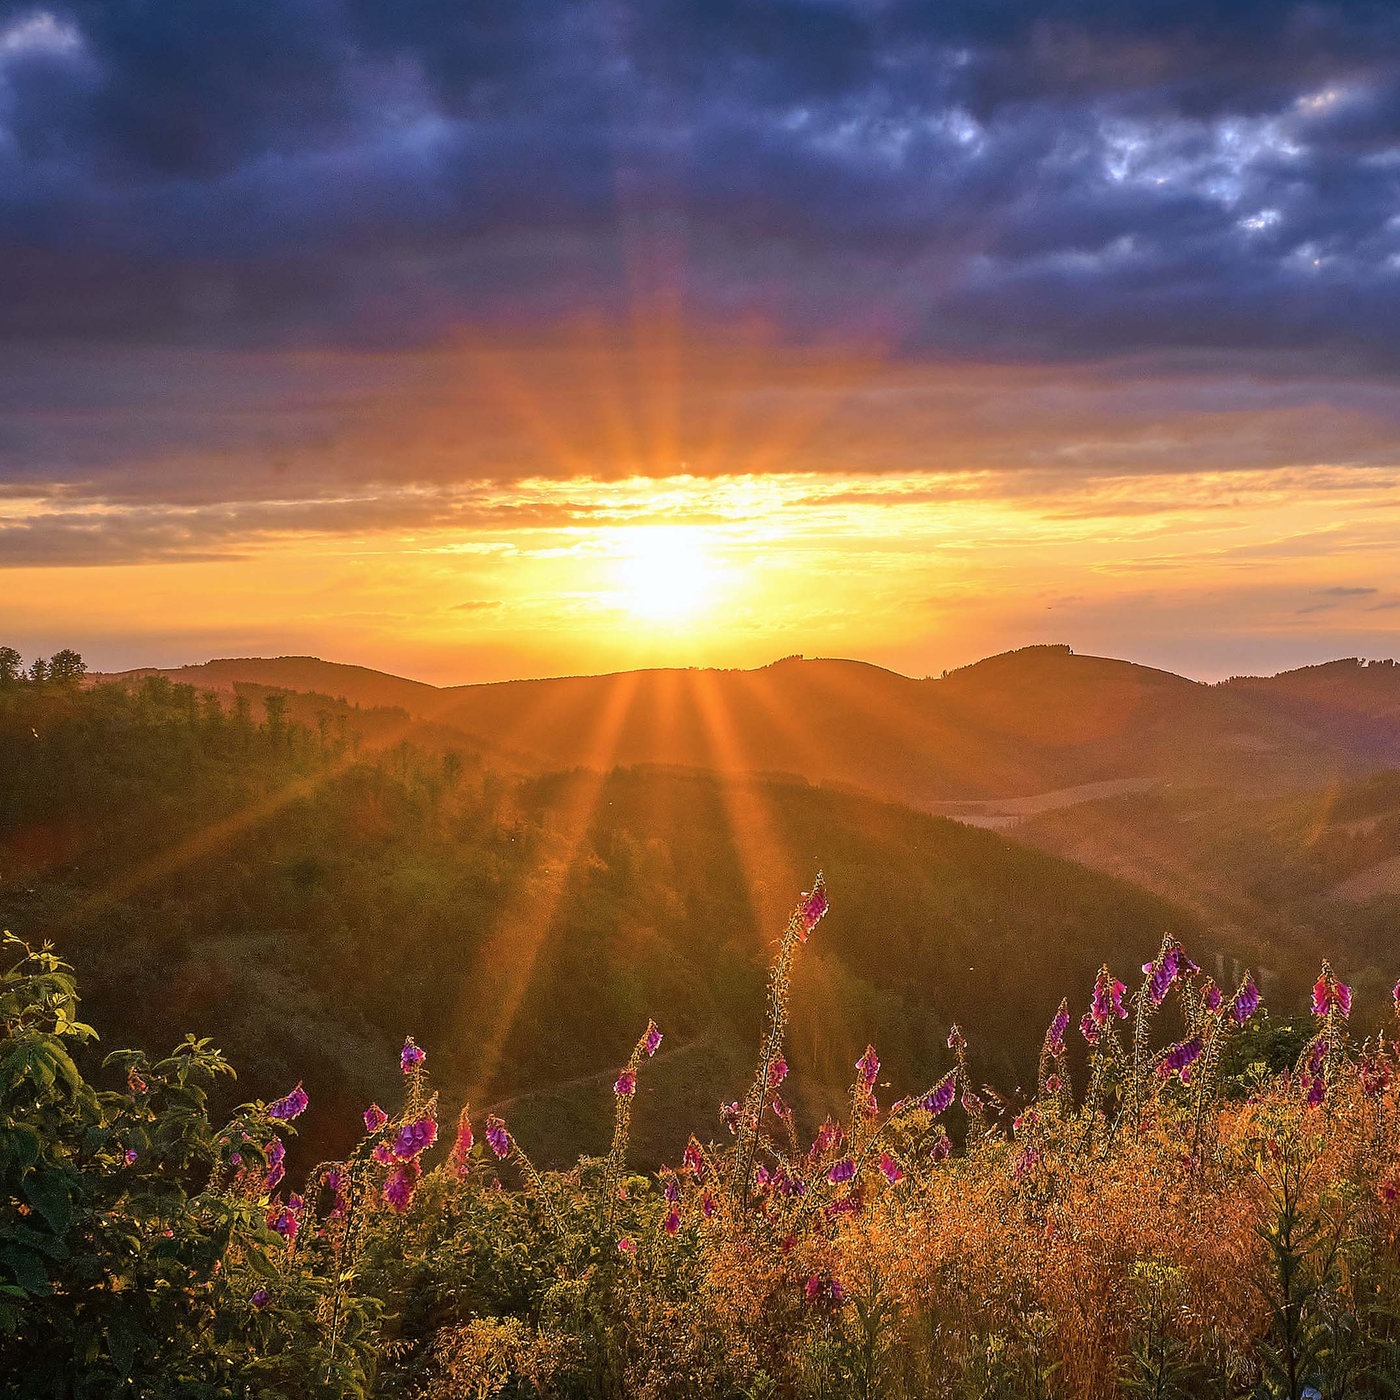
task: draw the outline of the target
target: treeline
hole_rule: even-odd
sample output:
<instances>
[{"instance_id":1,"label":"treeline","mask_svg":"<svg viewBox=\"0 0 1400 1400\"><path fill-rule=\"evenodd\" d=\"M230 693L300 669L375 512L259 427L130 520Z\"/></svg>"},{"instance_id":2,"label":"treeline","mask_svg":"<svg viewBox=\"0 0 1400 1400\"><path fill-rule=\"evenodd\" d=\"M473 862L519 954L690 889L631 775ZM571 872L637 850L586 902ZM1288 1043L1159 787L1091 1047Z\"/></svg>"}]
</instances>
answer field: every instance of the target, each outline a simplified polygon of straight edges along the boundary
<instances>
[{"instance_id":1,"label":"treeline","mask_svg":"<svg viewBox=\"0 0 1400 1400\"><path fill-rule=\"evenodd\" d=\"M62 649L48 658L38 655L26 669L22 653L9 645L0 645L0 688L24 684L75 685L86 675L87 667L80 654L72 649Z\"/></svg>"}]
</instances>

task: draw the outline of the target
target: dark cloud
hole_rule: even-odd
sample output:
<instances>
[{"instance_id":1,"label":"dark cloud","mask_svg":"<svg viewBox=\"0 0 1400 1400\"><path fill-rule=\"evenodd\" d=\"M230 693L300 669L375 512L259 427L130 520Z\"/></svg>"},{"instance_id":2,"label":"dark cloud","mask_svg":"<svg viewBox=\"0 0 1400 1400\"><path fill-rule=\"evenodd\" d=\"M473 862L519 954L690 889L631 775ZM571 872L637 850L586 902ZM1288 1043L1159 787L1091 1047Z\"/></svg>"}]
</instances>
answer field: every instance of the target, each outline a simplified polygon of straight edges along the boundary
<instances>
[{"instance_id":1,"label":"dark cloud","mask_svg":"<svg viewBox=\"0 0 1400 1400\"><path fill-rule=\"evenodd\" d=\"M1033 355L1189 344L1277 347L1322 334L1320 352L1393 365L1400 238L1388 221L1397 201L1399 9L1388 3L1024 3L1020 0L666 0L646 5L564 0L329 0L153 6L134 0L4 1L0 15L0 333L195 340L422 338L455 321L621 305L634 294L638 245L653 247L652 220L678 219L689 244L681 267L669 268L699 305L777 309L804 331L845 310L851 283L897 307L885 324L917 345Z\"/></svg>"}]
</instances>

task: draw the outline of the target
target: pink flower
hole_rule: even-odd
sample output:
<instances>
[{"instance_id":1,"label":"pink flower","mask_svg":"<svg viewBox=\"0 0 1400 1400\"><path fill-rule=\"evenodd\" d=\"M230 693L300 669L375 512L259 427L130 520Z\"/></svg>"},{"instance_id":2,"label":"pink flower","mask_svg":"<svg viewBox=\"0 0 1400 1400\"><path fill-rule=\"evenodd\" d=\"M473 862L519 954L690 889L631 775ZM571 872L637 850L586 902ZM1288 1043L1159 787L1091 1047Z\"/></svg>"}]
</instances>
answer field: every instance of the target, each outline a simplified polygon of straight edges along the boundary
<instances>
[{"instance_id":1,"label":"pink flower","mask_svg":"<svg viewBox=\"0 0 1400 1400\"><path fill-rule=\"evenodd\" d=\"M1059 1075L1053 1073L1047 1076L1045 1087L1048 1093L1053 1094L1058 1094L1062 1087L1062 1081Z\"/></svg>"},{"instance_id":2,"label":"pink flower","mask_svg":"<svg viewBox=\"0 0 1400 1400\"><path fill-rule=\"evenodd\" d=\"M812 891L803 895L799 906L796 932L800 941L805 943L811 931L826 913L829 907L822 875L819 873L813 887Z\"/></svg>"},{"instance_id":3,"label":"pink flower","mask_svg":"<svg viewBox=\"0 0 1400 1400\"><path fill-rule=\"evenodd\" d=\"M643 1038L643 1047L645 1052L649 1057L654 1056L663 1038L663 1034L659 1030L654 1021L649 1021L647 1029Z\"/></svg>"},{"instance_id":4,"label":"pink flower","mask_svg":"<svg viewBox=\"0 0 1400 1400\"><path fill-rule=\"evenodd\" d=\"M636 1073L629 1068L622 1071L615 1082L614 1087L615 1094L620 1097L630 1097L634 1094L636 1085Z\"/></svg>"},{"instance_id":5,"label":"pink flower","mask_svg":"<svg viewBox=\"0 0 1400 1400\"><path fill-rule=\"evenodd\" d=\"M683 1154L682 1169L690 1171L698 1178L704 1174L704 1160L702 1151L696 1140L692 1136Z\"/></svg>"},{"instance_id":6,"label":"pink flower","mask_svg":"<svg viewBox=\"0 0 1400 1400\"><path fill-rule=\"evenodd\" d=\"M849 1158L843 1158L832 1165L828 1172L828 1180L833 1184L840 1184L851 1180L855 1173L855 1162Z\"/></svg>"},{"instance_id":7,"label":"pink flower","mask_svg":"<svg viewBox=\"0 0 1400 1400\"><path fill-rule=\"evenodd\" d=\"M1248 974L1232 1002L1231 1015L1236 1023L1242 1025L1250 1019L1260 1005L1260 994L1252 978Z\"/></svg>"},{"instance_id":8,"label":"pink flower","mask_svg":"<svg viewBox=\"0 0 1400 1400\"><path fill-rule=\"evenodd\" d=\"M470 1167L470 1156L474 1143L474 1136L468 1106L464 1106L459 1115L456 1135L450 1157L450 1164L459 1175L466 1175Z\"/></svg>"},{"instance_id":9,"label":"pink flower","mask_svg":"<svg viewBox=\"0 0 1400 1400\"><path fill-rule=\"evenodd\" d=\"M127 1165L132 1165L138 1160L138 1152L133 1148L127 1148L123 1155L123 1159Z\"/></svg>"},{"instance_id":10,"label":"pink flower","mask_svg":"<svg viewBox=\"0 0 1400 1400\"><path fill-rule=\"evenodd\" d=\"M877 1079L880 1067L880 1061L872 1045L867 1045L865 1052L857 1062L855 1067L859 1072L862 1080L867 1088L873 1087Z\"/></svg>"},{"instance_id":11,"label":"pink flower","mask_svg":"<svg viewBox=\"0 0 1400 1400\"><path fill-rule=\"evenodd\" d=\"M402 1126L395 1138L393 1148L395 1156L402 1160L417 1157L435 1142L437 1134L437 1122L432 1116L426 1116L420 1119Z\"/></svg>"},{"instance_id":12,"label":"pink flower","mask_svg":"<svg viewBox=\"0 0 1400 1400\"><path fill-rule=\"evenodd\" d=\"M269 1118L282 1121L289 1121L298 1117L308 1106L310 1100L299 1082L289 1093L269 1104L266 1111Z\"/></svg>"},{"instance_id":13,"label":"pink flower","mask_svg":"<svg viewBox=\"0 0 1400 1400\"><path fill-rule=\"evenodd\" d=\"M790 1071L784 1058L780 1055L769 1065L768 1078L768 1088L775 1089L783 1083Z\"/></svg>"},{"instance_id":14,"label":"pink flower","mask_svg":"<svg viewBox=\"0 0 1400 1400\"><path fill-rule=\"evenodd\" d=\"M617 1245L618 1251L624 1255L631 1256L635 1254L636 1248L635 1244L630 1238L624 1237L618 1240Z\"/></svg>"},{"instance_id":15,"label":"pink flower","mask_svg":"<svg viewBox=\"0 0 1400 1400\"><path fill-rule=\"evenodd\" d=\"M400 1163L385 1183L383 1194L386 1201L396 1213L402 1213L409 1207L420 1173L420 1166L416 1157L410 1157Z\"/></svg>"},{"instance_id":16,"label":"pink flower","mask_svg":"<svg viewBox=\"0 0 1400 1400\"><path fill-rule=\"evenodd\" d=\"M945 1133L934 1143L930 1151L930 1156L935 1162L942 1161L950 1155L952 1146L951 1141Z\"/></svg>"},{"instance_id":17,"label":"pink flower","mask_svg":"<svg viewBox=\"0 0 1400 1400\"><path fill-rule=\"evenodd\" d=\"M921 1102L921 1107L932 1116L938 1116L951 1106L956 1092L956 1071L949 1071L924 1097Z\"/></svg>"},{"instance_id":18,"label":"pink flower","mask_svg":"<svg viewBox=\"0 0 1400 1400\"><path fill-rule=\"evenodd\" d=\"M680 1218L678 1212L673 1208L667 1215L663 1223L663 1227L666 1233L673 1236L678 1232L680 1224Z\"/></svg>"},{"instance_id":19,"label":"pink flower","mask_svg":"<svg viewBox=\"0 0 1400 1400\"><path fill-rule=\"evenodd\" d=\"M957 1024L953 1024L950 1028L947 1040L947 1047L956 1052L960 1052L966 1049L966 1040Z\"/></svg>"},{"instance_id":20,"label":"pink flower","mask_svg":"<svg viewBox=\"0 0 1400 1400\"><path fill-rule=\"evenodd\" d=\"M1047 1052L1054 1055L1064 1054L1064 1036L1069 1025L1070 1017L1067 1000L1062 1000L1047 1031L1044 1044Z\"/></svg>"},{"instance_id":21,"label":"pink flower","mask_svg":"<svg viewBox=\"0 0 1400 1400\"><path fill-rule=\"evenodd\" d=\"M379 1131L388 1121L388 1115L376 1104L372 1104L364 1113L363 1117L367 1133L373 1134Z\"/></svg>"},{"instance_id":22,"label":"pink flower","mask_svg":"<svg viewBox=\"0 0 1400 1400\"><path fill-rule=\"evenodd\" d=\"M387 1142L379 1142L372 1151L372 1159L381 1166L391 1166L395 1160L394 1146Z\"/></svg>"},{"instance_id":23,"label":"pink flower","mask_svg":"<svg viewBox=\"0 0 1400 1400\"><path fill-rule=\"evenodd\" d=\"M485 1134L489 1146L496 1157L501 1160L509 1154L511 1147L511 1137L503 1121L495 1115L490 1115L486 1121Z\"/></svg>"},{"instance_id":24,"label":"pink flower","mask_svg":"<svg viewBox=\"0 0 1400 1400\"><path fill-rule=\"evenodd\" d=\"M887 1152L882 1152L879 1162L879 1169L891 1185L895 1184L904 1178L904 1172Z\"/></svg>"},{"instance_id":25,"label":"pink flower","mask_svg":"<svg viewBox=\"0 0 1400 1400\"><path fill-rule=\"evenodd\" d=\"M1337 980L1325 961L1321 973L1313 988L1312 1011L1315 1016L1321 1018L1334 1011L1346 1018L1351 1014L1352 994L1350 986Z\"/></svg>"},{"instance_id":26,"label":"pink flower","mask_svg":"<svg viewBox=\"0 0 1400 1400\"><path fill-rule=\"evenodd\" d=\"M707 1220L712 1218L715 1212L715 1203L708 1190L702 1193L701 1202L701 1208L702 1214Z\"/></svg>"},{"instance_id":27,"label":"pink flower","mask_svg":"<svg viewBox=\"0 0 1400 1400\"><path fill-rule=\"evenodd\" d=\"M1309 1107L1315 1108L1321 1104L1325 1096L1325 1085L1323 1079L1319 1077L1312 1080L1308 1092L1306 1101Z\"/></svg>"},{"instance_id":28,"label":"pink flower","mask_svg":"<svg viewBox=\"0 0 1400 1400\"><path fill-rule=\"evenodd\" d=\"M269 1295L266 1289L261 1287L254 1291L250 1298L250 1303L254 1310L262 1310L268 1303L269 1299Z\"/></svg>"},{"instance_id":29,"label":"pink flower","mask_svg":"<svg viewBox=\"0 0 1400 1400\"><path fill-rule=\"evenodd\" d=\"M416 1071L426 1058L425 1053L414 1041L411 1035L405 1039L400 1058L402 1073L410 1074Z\"/></svg>"}]
</instances>

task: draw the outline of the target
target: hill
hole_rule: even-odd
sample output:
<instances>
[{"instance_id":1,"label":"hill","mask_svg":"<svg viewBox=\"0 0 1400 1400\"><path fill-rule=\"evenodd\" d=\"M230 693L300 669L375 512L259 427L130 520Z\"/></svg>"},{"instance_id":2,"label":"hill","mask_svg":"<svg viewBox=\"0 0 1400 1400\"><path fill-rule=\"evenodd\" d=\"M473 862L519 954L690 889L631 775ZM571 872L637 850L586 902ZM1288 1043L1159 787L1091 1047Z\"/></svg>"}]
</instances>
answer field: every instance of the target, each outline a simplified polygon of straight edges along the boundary
<instances>
[{"instance_id":1,"label":"hill","mask_svg":"<svg viewBox=\"0 0 1400 1400\"><path fill-rule=\"evenodd\" d=\"M1041 1030L1062 993L1087 984L1105 954L1128 969L1153 950L1165 928L1195 935L1195 921L1162 899L987 832L864 796L789 779L732 777L647 766L505 778L407 745L356 754L310 728L239 724L216 706L190 707L187 690L149 681L134 690L104 686L82 693L9 692L0 708L0 762L8 776L0 809L0 920L33 939L52 938L80 967L95 1010L118 1039L160 1044L198 1023L249 1070L242 1092L271 1093L302 1077L331 1124L352 1122L367 1100L391 1093L395 1047L405 1028L434 1047L438 1083L480 1105L507 1100L523 1138L536 1127L561 1161L594 1138L611 1099L608 1074L649 1015L669 1036L637 1125L644 1156L673 1152L679 1123L713 1108L756 1041L763 969L792 899L821 865L840 901L794 986L793 1054L802 1056L811 1117L843 1098L852 1064L871 1035L914 1081L934 1071L952 1020L1002 1057L982 1069L1013 1085L1032 1071ZM1252 956L1243 938L1222 953Z\"/></svg>"},{"instance_id":2,"label":"hill","mask_svg":"<svg viewBox=\"0 0 1400 1400\"><path fill-rule=\"evenodd\" d=\"M1400 759L1400 741L1391 711L1374 700L1345 707L1342 696L1384 689L1375 668L1344 667L1323 687L1279 679L1211 686L1131 663L1074 654L1068 647L1044 645L1004 654L937 678L918 680L854 661L790 658L752 671L664 670L439 688L303 658L215 662L163 674L214 689L247 684L316 690L361 706L392 704L491 757L496 766L539 771L562 767L667 764L731 773L788 773L814 782L845 785L917 807L978 819L975 803L998 803L1048 797L1051 806L1080 800L1074 790L1106 782L1138 784L1220 782L1257 792L1353 777Z\"/></svg>"}]
</instances>

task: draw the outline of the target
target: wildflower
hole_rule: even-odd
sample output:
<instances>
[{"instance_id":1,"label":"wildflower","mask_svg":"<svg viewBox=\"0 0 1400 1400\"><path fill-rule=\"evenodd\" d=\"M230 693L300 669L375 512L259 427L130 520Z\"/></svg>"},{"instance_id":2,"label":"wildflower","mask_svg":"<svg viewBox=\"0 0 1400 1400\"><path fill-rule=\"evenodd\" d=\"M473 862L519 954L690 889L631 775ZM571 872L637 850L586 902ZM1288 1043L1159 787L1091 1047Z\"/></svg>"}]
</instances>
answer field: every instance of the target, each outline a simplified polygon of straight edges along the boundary
<instances>
[{"instance_id":1,"label":"wildflower","mask_svg":"<svg viewBox=\"0 0 1400 1400\"><path fill-rule=\"evenodd\" d=\"M663 1038L662 1034L654 1021L649 1020L647 1029L643 1038L643 1048L648 1057L654 1056Z\"/></svg>"},{"instance_id":2,"label":"wildflower","mask_svg":"<svg viewBox=\"0 0 1400 1400\"><path fill-rule=\"evenodd\" d=\"M867 1088L873 1087L879 1074L880 1062L873 1046L867 1045L864 1055L857 1061L855 1067L860 1073L863 1081Z\"/></svg>"},{"instance_id":3,"label":"wildflower","mask_svg":"<svg viewBox=\"0 0 1400 1400\"><path fill-rule=\"evenodd\" d=\"M933 1161L938 1162L947 1158L951 1154L952 1143L945 1132L932 1146L930 1150L930 1156Z\"/></svg>"},{"instance_id":4,"label":"wildflower","mask_svg":"<svg viewBox=\"0 0 1400 1400\"><path fill-rule=\"evenodd\" d=\"M269 1118L281 1121L290 1121L298 1117L308 1107L309 1099L299 1082L292 1091L268 1105L266 1112Z\"/></svg>"},{"instance_id":5,"label":"wildflower","mask_svg":"<svg viewBox=\"0 0 1400 1400\"><path fill-rule=\"evenodd\" d=\"M450 1156L450 1164L459 1175L465 1175L469 1169L469 1159L474 1143L474 1135L470 1117L469 1106L464 1106L459 1114L457 1130Z\"/></svg>"},{"instance_id":6,"label":"wildflower","mask_svg":"<svg viewBox=\"0 0 1400 1400\"><path fill-rule=\"evenodd\" d=\"M792 1109L779 1093L774 1093L771 1103L772 1110L779 1118L786 1122L792 1119Z\"/></svg>"},{"instance_id":7,"label":"wildflower","mask_svg":"<svg viewBox=\"0 0 1400 1400\"><path fill-rule=\"evenodd\" d=\"M127 1074L127 1084L130 1091L135 1094L142 1094L146 1092L148 1087L146 1082L133 1065L128 1067Z\"/></svg>"},{"instance_id":8,"label":"wildflower","mask_svg":"<svg viewBox=\"0 0 1400 1400\"><path fill-rule=\"evenodd\" d=\"M1199 1035L1172 1046L1158 1067L1158 1074L1165 1078L1174 1073L1181 1073L1184 1082L1186 1078L1186 1069L1201 1055L1202 1045Z\"/></svg>"},{"instance_id":9,"label":"wildflower","mask_svg":"<svg viewBox=\"0 0 1400 1400\"><path fill-rule=\"evenodd\" d=\"M1392 990L1392 997L1395 1010L1397 1015L1400 1015L1400 980L1397 981Z\"/></svg>"},{"instance_id":10,"label":"wildflower","mask_svg":"<svg viewBox=\"0 0 1400 1400\"><path fill-rule=\"evenodd\" d=\"M1322 1104L1325 1094L1325 1085L1323 1079L1319 1077L1312 1080L1306 1100L1309 1107L1314 1108Z\"/></svg>"},{"instance_id":11,"label":"wildflower","mask_svg":"<svg viewBox=\"0 0 1400 1400\"><path fill-rule=\"evenodd\" d=\"M1122 982L1112 977L1107 966L1103 964L1097 978L1093 994L1090 1012L1094 1025L1100 1027L1106 1024L1115 1016L1124 1020L1128 1014L1123 1004L1123 996L1126 989Z\"/></svg>"},{"instance_id":12,"label":"wildflower","mask_svg":"<svg viewBox=\"0 0 1400 1400\"><path fill-rule=\"evenodd\" d=\"M1176 947L1169 947L1154 961L1143 964L1143 972L1149 974L1148 993L1149 1000L1154 1007L1160 1005L1177 977L1180 967L1180 956Z\"/></svg>"},{"instance_id":13,"label":"wildflower","mask_svg":"<svg viewBox=\"0 0 1400 1400\"><path fill-rule=\"evenodd\" d=\"M138 1158L138 1152L133 1148L127 1148L123 1155L123 1159L128 1166L134 1164Z\"/></svg>"},{"instance_id":14,"label":"wildflower","mask_svg":"<svg viewBox=\"0 0 1400 1400\"><path fill-rule=\"evenodd\" d=\"M301 1202L299 1197L292 1196L285 1206L275 1202L269 1207L266 1219L269 1228L283 1238L289 1249L294 1245L299 1228L299 1218Z\"/></svg>"},{"instance_id":15,"label":"wildflower","mask_svg":"<svg viewBox=\"0 0 1400 1400\"><path fill-rule=\"evenodd\" d=\"M1041 1155L1038 1149L1032 1145L1027 1145L1020 1154L1013 1168L1013 1179L1020 1181L1033 1170L1038 1163Z\"/></svg>"},{"instance_id":16,"label":"wildflower","mask_svg":"<svg viewBox=\"0 0 1400 1400\"><path fill-rule=\"evenodd\" d=\"M617 1249L622 1255L631 1256L635 1254L636 1248L635 1244L630 1238L622 1237L617 1242Z\"/></svg>"},{"instance_id":17,"label":"wildflower","mask_svg":"<svg viewBox=\"0 0 1400 1400\"><path fill-rule=\"evenodd\" d=\"M715 1212L715 1203L709 1191L702 1192L701 1203L701 1209L703 1217L708 1220L712 1218Z\"/></svg>"},{"instance_id":18,"label":"wildflower","mask_svg":"<svg viewBox=\"0 0 1400 1400\"><path fill-rule=\"evenodd\" d=\"M727 1104L720 1104L720 1114L721 1120L732 1134L736 1133L741 1118L740 1106L736 1100Z\"/></svg>"},{"instance_id":19,"label":"wildflower","mask_svg":"<svg viewBox=\"0 0 1400 1400\"><path fill-rule=\"evenodd\" d=\"M425 1053L414 1041L410 1035L405 1041L401 1051L400 1061L402 1072L407 1075L416 1071L426 1058Z\"/></svg>"},{"instance_id":20,"label":"wildflower","mask_svg":"<svg viewBox=\"0 0 1400 1400\"><path fill-rule=\"evenodd\" d=\"M499 1117L492 1115L486 1120L485 1135L489 1146L496 1157L503 1160L511 1150L511 1138L505 1124Z\"/></svg>"},{"instance_id":21,"label":"wildflower","mask_svg":"<svg viewBox=\"0 0 1400 1400\"><path fill-rule=\"evenodd\" d=\"M402 1126L395 1138L393 1148L395 1156L401 1160L417 1157L435 1142L437 1134L437 1122L430 1114L420 1119Z\"/></svg>"},{"instance_id":22,"label":"wildflower","mask_svg":"<svg viewBox=\"0 0 1400 1400\"><path fill-rule=\"evenodd\" d=\"M269 1296L266 1289L260 1287L254 1291L250 1298L250 1303L254 1310L261 1310L268 1304Z\"/></svg>"},{"instance_id":23,"label":"wildflower","mask_svg":"<svg viewBox=\"0 0 1400 1400\"><path fill-rule=\"evenodd\" d=\"M844 1290L839 1281L827 1274L812 1274L806 1281L804 1287L804 1295L808 1305L821 1308L833 1308L839 1306L844 1299Z\"/></svg>"},{"instance_id":24,"label":"wildflower","mask_svg":"<svg viewBox=\"0 0 1400 1400\"><path fill-rule=\"evenodd\" d=\"M967 1043L958 1025L954 1024L950 1028L947 1043L948 1049L958 1052L965 1050Z\"/></svg>"},{"instance_id":25,"label":"wildflower","mask_svg":"<svg viewBox=\"0 0 1400 1400\"><path fill-rule=\"evenodd\" d=\"M849 1157L840 1160L833 1164L828 1172L828 1180L833 1184L839 1184L849 1181L855 1174L855 1162Z\"/></svg>"},{"instance_id":26,"label":"wildflower","mask_svg":"<svg viewBox=\"0 0 1400 1400\"><path fill-rule=\"evenodd\" d=\"M1321 1018L1336 1010L1344 1019L1350 1015L1352 995L1350 986L1337 980L1328 963L1324 961L1321 973L1313 988L1312 1009L1314 1016Z\"/></svg>"},{"instance_id":27,"label":"wildflower","mask_svg":"<svg viewBox=\"0 0 1400 1400\"><path fill-rule=\"evenodd\" d=\"M363 1117L367 1133L373 1134L379 1131L388 1121L388 1116L377 1104L373 1104L364 1112Z\"/></svg>"},{"instance_id":28,"label":"wildflower","mask_svg":"<svg viewBox=\"0 0 1400 1400\"><path fill-rule=\"evenodd\" d=\"M692 1136L683 1154L682 1170L689 1170L698 1178L704 1173L704 1160L702 1151L696 1140Z\"/></svg>"},{"instance_id":29,"label":"wildflower","mask_svg":"<svg viewBox=\"0 0 1400 1400\"><path fill-rule=\"evenodd\" d=\"M1212 981L1206 984L1203 994L1203 1001L1209 1011L1214 1012L1219 1010L1223 1001L1223 994L1220 988Z\"/></svg>"},{"instance_id":30,"label":"wildflower","mask_svg":"<svg viewBox=\"0 0 1400 1400\"><path fill-rule=\"evenodd\" d=\"M679 1200L680 1194L679 1184L675 1176L667 1174L663 1182L663 1192L666 1200L674 1205Z\"/></svg>"},{"instance_id":31,"label":"wildflower","mask_svg":"<svg viewBox=\"0 0 1400 1400\"><path fill-rule=\"evenodd\" d=\"M1260 994L1251 976L1246 974L1245 980L1233 1000L1231 1014L1236 1023L1242 1025L1252 1017L1260 1003Z\"/></svg>"},{"instance_id":32,"label":"wildflower","mask_svg":"<svg viewBox=\"0 0 1400 1400\"><path fill-rule=\"evenodd\" d=\"M960 1102L964 1110L970 1115L980 1112L984 1107L982 1099L972 1090L968 1088L961 1097Z\"/></svg>"},{"instance_id":33,"label":"wildflower","mask_svg":"<svg viewBox=\"0 0 1400 1400\"><path fill-rule=\"evenodd\" d=\"M230 1154L230 1162L234 1165L239 1167L242 1163L242 1154L237 1151Z\"/></svg>"},{"instance_id":34,"label":"wildflower","mask_svg":"<svg viewBox=\"0 0 1400 1400\"><path fill-rule=\"evenodd\" d=\"M1064 1037L1069 1024L1070 1016L1067 1000L1062 1001L1052 1020L1046 1034L1045 1045L1047 1052L1053 1055L1061 1055L1065 1052Z\"/></svg>"},{"instance_id":35,"label":"wildflower","mask_svg":"<svg viewBox=\"0 0 1400 1400\"><path fill-rule=\"evenodd\" d=\"M1057 1074L1053 1073L1046 1077L1045 1087L1047 1092L1051 1094L1058 1094L1062 1087L1062 1082L1061 1077Z\"/></svg>"},{"instance_id":36,"label":"wildflower","mask_svg":"<svg viewBox=\"0 0 1400 1400\"><path fill-rule=\"evenodd\" d=\"M769 1170L764 1164L760 1163L755 1167L754 1176L756 1184L761 1187L767 1186L771 1180L771 1176Z\"/></svg>"},{"instance_id":37,"label":"wildflower","mask_svg":"<svg viewBox=\"0 0 1400 1400\"><path fill-rule=\"evenodd\" d=\"M771 1089L777 1089L788 1076L789 1068L784 1058L780 1054L769 1066L767 1087Z\"/></svg>"},{"instance_id":38,"label":"wildflower","mask_svg":"<svg viewBox=\"0 0 1400 1400\"><path fill-rule=\"evenodd\" d=\"M829 1218L834 1218L844 1214L856 1214L860 1212L863 1203L860 1195L853 1191L825 1206L824 1214Z\"/></svg>"},{"instance_id":39,"label":"wildflower","mask_svg":"<svg viewBox=\"0 0 1400 1400\"><path fill-rule=\"evenodd\" d=\"M394 1146L387 1142L379 1142L374 1148L371 1155L373 1160L381 1166L391 1166L395 1160Z\"/></svg>"},{"instance_id":40,"label":"wildflower","mask_svg":"<svg viewBox=\"0 0 1400 1400\"><path fill-rule=\"evenodd\" d=\"M1308 1074L1315 1077L1321 1074L1329 1048L1328 1043L1325 1037L1318 1037L1311 1046L1307 1063Z\"/></svg>"},{"instance_id":41,"label":"wildflower","mask_svg":"<svg viewBox=\"0 0 1400 1400\"><path fill-rule=\"evenodd\" d=\"M383 1191L384 1199L396 1213L402 1214L409 1206L420 1175L420 1166L416 1157L411 1157L399 1163L386 1182Z\"/></svg>"},{"instance_id":42,"label":"wildflower","mask_svg":"<svg viewBox=\"0 0 1400 1400\"><path fill-rule=\"evenodd\" d=\"M797 933L800 941L805 943L810 932L827 912L829 905L822 875L819 873L811 891L803 895L798 910Z\"/></svg>"},{"instance_id":43,"label":"wildflower","mask_svg":"<svg viewBox=\"0 0 1400 1400\"><path fill-rule=\"evenodd\" d=\"M1364 1095L1373 1098L1378 1097L1387 1090L1390 1084L1390 1072L1386 1063L1377 1057L1368 1056L1358 1067L1360 1085Z\"/></svg>"},{"instance_id":44,"label":"wildflower","mask_svg":"<svg viewBox=\"0 0 1400 1400\"><path fill-rule=\"evenodd\" d=\"M956 1071L949 1071L924 1097L921 1102L921 1107L932 1116L937 1116L946 1111L951 1104L956 1092Z\"/></svg>"},{"instance_id":45,"label":"wildflower","mask_svg":"<svg viewBox=\"0 0 1400 1400\"><path fill-rule=\"evenodd\" d=\"M667 1215L663 1223L663 1228L667 1234L673 1236L679 1231L680 1219L678 1212L673 1208Z\"/></svg>"},{"instance_id":46,"label":"wildflower","mask_svg":"<svg viewBox=\"0 0 1400 1400\"><path fill-rule=\"evenodd\" d=\"M279 1139L274 1138L267 1148L266 1155L266 1170L263 1181L264 1190L273 1191L285 1176L285 1144Z\"/></svg>"},{"instance_id":47,"label":"wildflower","mask_svg":"<svg viewBox=\"0 0 1400 1400\"><path fill-rule=\"evenodd\" d=\"M1091 1011L1086 1013L1081 1019L1079 1027L1081 1034L1087 1043L1091 1045L1097 1045L1099 1038L1099 1032Z\"/></svg>"},{"instance_id":48,"label":"wildflower","mask_svg":"<svg viewBox=\"0 0 1400 1400\"><path fill-rule=\"evenodd\" d=\"M895 1184L904 1178L904 1173L888 1152L882 1152L879 1162L879 1169L891 1185Z\"/></svg>"},{"instance_id":49,"label":"wildflower","mask_svg":"<svg viewBox=\"0 0 1400 1400\"><path fill-rule=\"evenodd\" d=\"M619 1097L630 1097L634 1094L636 1085L636 1073L629 1068L621 1072L614 1084L614 1093Z\"/></svg>"}]
</instances>

